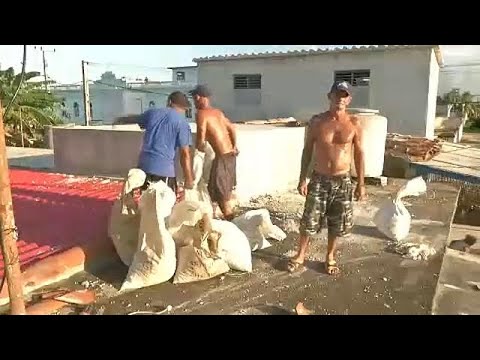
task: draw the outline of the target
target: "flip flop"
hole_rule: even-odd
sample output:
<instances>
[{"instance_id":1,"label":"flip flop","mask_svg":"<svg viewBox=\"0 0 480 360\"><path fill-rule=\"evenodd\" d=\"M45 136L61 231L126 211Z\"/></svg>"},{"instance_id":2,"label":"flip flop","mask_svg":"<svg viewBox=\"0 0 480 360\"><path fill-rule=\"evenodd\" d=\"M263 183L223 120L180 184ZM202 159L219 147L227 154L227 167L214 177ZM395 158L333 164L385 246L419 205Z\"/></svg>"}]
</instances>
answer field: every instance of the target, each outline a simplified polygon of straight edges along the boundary
<instances>
[{"instance_id":1,"label":"flip flop","mask_svg":"<svg viewBox=\"0 0 480 360\"><path fill-rule=\"evenodd\" d=\"M287 269L289 273L293 273L299 270L304 264L300 262L298 262L292 259L289 259L287 266Z\"/></svg>"},{"instance_id":2,"label":"flip flop","mask_svg":"<svg viewBox=\"0 0 480 360\"><path fill-rule=\"evenodd\" d=\"M334 260L330 261L326 261L325 264L325 269L328 275L338 275L340 271L339 267L337 266L337 262Z\"/></svg>"}]
</instances>

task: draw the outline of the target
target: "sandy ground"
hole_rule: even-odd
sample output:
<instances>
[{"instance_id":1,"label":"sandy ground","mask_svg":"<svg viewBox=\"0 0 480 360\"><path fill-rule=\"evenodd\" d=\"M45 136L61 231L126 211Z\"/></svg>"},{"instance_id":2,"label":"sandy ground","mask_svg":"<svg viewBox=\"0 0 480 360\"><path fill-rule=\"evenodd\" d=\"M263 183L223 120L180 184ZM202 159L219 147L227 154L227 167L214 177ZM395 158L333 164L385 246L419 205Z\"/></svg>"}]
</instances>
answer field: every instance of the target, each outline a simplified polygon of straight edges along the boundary
<instances>
[{"instance_id":1,"label":"sandy ground","mask_svg":"<svg viewBox=\"0 0 480 360\"><path fill-rule=\"evenodd\" d=\"M322 233L311 244L309 257L303 270L295 274L288 274L285 270L287 258L294 254L298 237L298 221L303 208L304 199L293 191L272 196L265 196L252 200L243 210L250 208L267 208L271 213L273 222L283 228L288 234L288 238L282 242L272 242L273 247L253 253L254 272L250 274L231 272L211 280L174 286L171 282L119 295L118 290L127 272L127 268L117 261L99 272L83 273L54 287L93 288L98 296L98 301L87 309L90 314L127 314L137 311L160 311L171 305L173 314L255 314L259 315L276 314L283 315L292 314L296 304L301 301L316 314L430 314L442 260L443 250L446 243L458 191L444 184L430 185L428 194L419 198L408 199L407 206L413 218L411 241L429 242L437 249L437 254L426 261L417 261L405 258L393 251L387 240L374 227L371 220L381 201L390 196L398 184L385 188L369 187L369 201L357 205L355 211L356 225L353 236L340 242L338 258L343 273L335 278L325 273L323 264L326 248L326 234ZM60 314L77 314L82 308L66 307Z\"/></svg>"},{"instance_id":2,"label":"sandy ground","mask_svg":"<svg viewBox=\"0 0 480 360\"><path fill-rule=\"evenodd\" d=\"M461 143L463 145L469 145L473 146L477 148L480 148L480 133L464 133Z\"/></svg>"}]
</instances>

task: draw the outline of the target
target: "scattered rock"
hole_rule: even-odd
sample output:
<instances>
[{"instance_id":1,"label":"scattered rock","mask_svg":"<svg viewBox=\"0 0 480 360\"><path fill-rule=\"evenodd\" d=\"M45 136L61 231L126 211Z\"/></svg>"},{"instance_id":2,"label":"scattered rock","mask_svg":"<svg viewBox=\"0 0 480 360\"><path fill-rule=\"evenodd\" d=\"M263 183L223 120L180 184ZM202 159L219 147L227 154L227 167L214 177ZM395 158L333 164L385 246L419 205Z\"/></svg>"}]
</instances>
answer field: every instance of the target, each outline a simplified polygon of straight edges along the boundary
<instances>
[{"instance_id":1,"label":"scattered rock","mask_svg":"<svg viewBox=\"0 0 480 360\"><path fill-rule=\"evenodd\" d=\"M385 281L385 282L389 280L385 277L383 277L383 281Z\"/></svg>"},{"instance_id":2,"label":"scattered rock","mask_svg":"<svg viewBox=\"0 0 480 360\"><path fill-rule=\"evenodd\" d=\"M384 304L385 307L389 309L391 308L391 306L387 304Z\"/></svg>"},{"instance_id":3,"label":"scattered rock","mask_svg":"<svg viewBox=\"0 0 480 360\"><path fill-rule=\"evenodd\" d=\"M90 282L88 281L83 281L81 284L83 287L88 288L90 287Z\"/></svg>"},{"instance_id":4,"label":"scattered rock","mask_svg":"<svg viewBox=\"0 0 480 360\"><path fill-rule=\"evenodd\" d=\"M478 282L468 281L467 283L471 286L472 286L474 290L480 291L480 282Z\"/></svg>"}]
</instances>

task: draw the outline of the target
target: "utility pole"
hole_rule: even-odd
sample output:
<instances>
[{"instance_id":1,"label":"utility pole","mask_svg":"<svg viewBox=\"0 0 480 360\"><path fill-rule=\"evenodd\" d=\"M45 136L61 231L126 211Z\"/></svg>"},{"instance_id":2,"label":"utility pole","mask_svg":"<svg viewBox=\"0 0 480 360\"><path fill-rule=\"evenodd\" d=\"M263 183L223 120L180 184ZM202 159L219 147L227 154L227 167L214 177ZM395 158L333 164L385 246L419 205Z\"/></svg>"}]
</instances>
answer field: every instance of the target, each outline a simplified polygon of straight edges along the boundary
<instances>
[{"instance_id":1,"label":"utility pole","mask_svg":"<svg viewBox=\"0 0 480 360\"><path fill-rule=\"evenodd\" d=\"M50 50L46 50L42 47L40 47L40 51L42 51L43 66L44 74L44 82L45 90L48 91L48 79L46 71L47 65L46 59L45 56L45 52L55 52L56 50L57 49ZM37 49L36 45L33 49Z\"/></svg>"},{"instance_id":2,"label":"utility pole","mask_svg":"<svg viewBox=\"0 0 480 360\"><path fill-rule=\"evenodd\" d=\"M10 184L8 164L7 159L4 127L3 118L3 108L0 101L0 238L1 246L5 267L5 277L8 287L10 302L10 311L12 315L25 315L26 313L23 295L23 287L20 266L17 244L17 233L14 216Z\"/></svg>"},{"instance_id":3,"label":"utility pole","mask_svg":"<svg viewBox=\"0 0 480 360\"><path fill-rule=\"evenodd\" d=\"M46 65L45 52L42 48L43 65L44 73L44 79L45 91L48 91L48 83L46 69Z\"/></svg>"},{"instance_id":4,"label":"utility pole","mask_svg":"<svg viewBox=\"0 0 480 360\"><path fill-rule=\"evenodd\" d=\"M85 126L89 126L91 121L90 106L90 96L89 92L88 75L87 70L88 62L82 60L82 70L83 88L84 106L85 122Z\"/></svg>"}]
</instances>

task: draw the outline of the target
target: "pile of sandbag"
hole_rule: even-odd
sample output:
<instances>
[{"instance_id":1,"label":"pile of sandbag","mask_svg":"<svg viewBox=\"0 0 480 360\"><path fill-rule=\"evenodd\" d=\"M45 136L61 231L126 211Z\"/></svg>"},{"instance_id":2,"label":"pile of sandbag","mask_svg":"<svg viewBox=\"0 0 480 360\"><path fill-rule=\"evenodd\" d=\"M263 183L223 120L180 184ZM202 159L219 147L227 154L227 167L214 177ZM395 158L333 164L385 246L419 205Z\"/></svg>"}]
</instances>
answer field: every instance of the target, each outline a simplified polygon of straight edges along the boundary
<instances>
[{"instance_id":1,"label":"pile of sandbag","mask_svg":"<svg viewBox=\"0 0 480 360\"><path fill-rule=\"evenodd\" d=\"M413 162L420 162L429 161L440 153L443 145L439 139L431 140L421 137L415 137L391 133L387 135L385 153L392 156L405 158Z\"/></svg>"},{"instance_id":2,"label":"pile of sandbag","mask_svg":"<svg viewBox=\"0 0 480 360\"><path fill-rule=\"evenodd\" d=\"M137 205L134 198L134 191L142 186L145 180L145 174L137 168L130 171L118 200L113 205L109 228L109 235L122 262L130 268L121 290L131 290L159 284L173 279L173 284L186 283L214 278L231 270L246 272L252 272L252 251L272 246L267 239L274 239L280 241L286 238L286 234L271 222L270 215L266 209L252 210L236 218L231 222L213 219L212 208L206 187L206 183L202 177L203 170L202 155L197 153L194 158L195 184L194 189L186 192L185 199L176 203L175 193L163 182L151 183L147 190L143 192Z\"/></svg>"}]
</instances>

